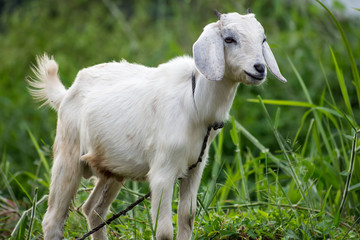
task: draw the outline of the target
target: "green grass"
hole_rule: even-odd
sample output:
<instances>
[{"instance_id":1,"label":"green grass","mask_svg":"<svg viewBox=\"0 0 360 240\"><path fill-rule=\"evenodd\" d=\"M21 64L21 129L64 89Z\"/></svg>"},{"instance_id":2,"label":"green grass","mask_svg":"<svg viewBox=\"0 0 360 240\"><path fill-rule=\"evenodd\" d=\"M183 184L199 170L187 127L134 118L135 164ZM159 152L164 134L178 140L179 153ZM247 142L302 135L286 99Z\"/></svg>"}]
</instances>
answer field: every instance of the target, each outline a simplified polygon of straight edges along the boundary
<instances>
[{"instance_id":1,"label":"green grass","mask_svg":"<svg viewBox=\"0 0 360 240\"><path fill-rule=\"evenodd\" d=\"M360 80L357 58L359 53L351 40L355 33L346 31L331 11L323 7L328 17L324 24L341 40L334 45L330 44L324 47L328 58L313 49L314 53L323 56L312 62L313 68L301 65L290 50L288 59L279 61L279 66L290 66L285 70L289 83L284 87L269 82L262 93L242 94L246 88L241 88L232 111L232 117L212 144L208 165L204 173L198 196L193 239L360 239L360 149L359 132ZM51 146L53 135L43 140L37 135L42 130L50 134L50 125L39 126L22 124L23 133L5 135L7 128L0 128L3 139L7 139L8 149L2 147L0 167L0 239L42 239L41 221L46 210L48 189L50 182ZM150 216L150 201L146 200L124 216L119 218L108 226L109 239L150 239L155 235ZM86 220L80 209L94 186L93 181L83 180L71 207L64 231L66 240L82 235L88 231ZM110 215L122 210L150 190L147 183L127 182L112 205ZM14 167L23 164L15 161L20 155L15 155L11 139L26 151L32 152L31 159L34 163L32 168ZM279 1L274 1L274 14L280 26L285 12ZM176 234L176 217L179 187L177 182L174 187L173 220ZM134 32L132 47L122 52L126 57L126 51L135 52L141 39ZM267 95L266 90L274 85L285 91L280 94ZM60 65L71 72L76 69L60 55ZM299 33L290 31L286 41L290 44L299 43L290 37ZM172 52L180 53L179 46L175 46L166 40ZM164 57L160 53L147 60L152 63ZM33 119L48 120L43 109L41 114ZM95 7L91 16L99 17L101 11ZM297 45L297 51L305 51L303 45ZM56 50L56 45L67 41L63 39L50 48ZM308 15L315 14L316 10L310 7ZM295 12L291 12L292 19L299 17ZM87 58L98 59L92 52ZM148 44L156 38L150 34ZM85 33L91 35L93 31L84 29ZM141 23L132 20L133 27ZM256 122L256 127L251 127L251 121ZM0 76L6 76L0 67ZM119 18L123 18L120 13L114 13ZM16 25L16 15L11 21ZM183 44L190 46L187 38ZM292 89L297 89L296 94L291 94ZM245 106L249 106L244 112L240 110ZM255 10L259 7L258 3L254 3ZM11 115L6 109L3 114ZM36 112L34 108L25 111ZM18 137L28 144L22 144ZM304 24L302 32L308 28ZM86 41L80 37L79 42ZM82 46L76 51L81 52ZM81 1L74 3L82 5ZM160 21L159 25L167 23ZM13 126L11 121L8 128Z\"/></svg>"}]
</instances>

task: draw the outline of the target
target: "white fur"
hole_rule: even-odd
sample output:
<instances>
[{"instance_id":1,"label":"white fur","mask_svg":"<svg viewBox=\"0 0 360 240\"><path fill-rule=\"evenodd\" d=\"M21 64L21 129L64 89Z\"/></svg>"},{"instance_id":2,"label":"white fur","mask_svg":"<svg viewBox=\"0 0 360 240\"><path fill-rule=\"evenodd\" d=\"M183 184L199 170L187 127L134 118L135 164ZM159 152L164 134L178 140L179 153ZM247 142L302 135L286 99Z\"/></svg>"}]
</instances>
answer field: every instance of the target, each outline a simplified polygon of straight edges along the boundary
<instances>
[{"instance_id":1,"label":"white fur","mask_svg":"<svg viewBox=\"0 0 360 240\"><path fill-rule=\"evenodd\" d=\"M38 59L38 66L35 70L36 80L31 80L30 85L36 89L31 91L36 98L49 102L58 112L57 134L54 145L54 159L48 208L43 221L44 239L61 239L63 235L63 225L70 201L75 194L81 178L96 175L99 179L97 185L82 208L92 229L105 218L111 203L115 198L125 179L148 180L152 191L151 204L153 225L159 212L156 235L157 239L173 239L171 202L175 180L180 178L180 200L178 210L178 228L177 239L191 239L196 204L196 196L208 151L208 146L205 152L204 161L191 171L187 169L197 161L208 125L227 119L239 82L250 84L260 84L265 80L266 70L261 79L254 79L251 75L260 75L253 66L259 63L264 65L263 46L264 31L252 14L242 16L236 13L222 15L220 21L208 25L194 47L195 63L191 57L178 57L155 68L151 68L124 61L101 64L81 70L78 74L73 85L66 91L57 75L57 62L45 55ZM107 239L105 227L92 236L97 239ZM237 41L233 44L224 42L225 35L230 35ZM194 75L196 84L193 94L192 81ZM212 39L208 36L218 39L212 44L208 44ZM212 131L210 141L214 138L217 132ZM214 80L210 75L215 74Z\"/></svg>"}]
</instances>

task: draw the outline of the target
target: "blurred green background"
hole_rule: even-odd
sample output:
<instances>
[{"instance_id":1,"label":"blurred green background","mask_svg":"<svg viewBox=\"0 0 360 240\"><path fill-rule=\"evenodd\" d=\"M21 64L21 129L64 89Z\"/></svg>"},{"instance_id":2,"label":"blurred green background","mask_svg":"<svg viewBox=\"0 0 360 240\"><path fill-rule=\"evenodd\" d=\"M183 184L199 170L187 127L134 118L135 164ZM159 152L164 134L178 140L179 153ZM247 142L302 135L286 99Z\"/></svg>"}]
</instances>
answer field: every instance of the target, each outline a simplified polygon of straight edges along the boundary
<instances>
[{"instance_id":1,"label":"blurred green background","mask_svg":"<svg viewBox=\"0 0 360 240\"><path fill-rule=\"evenodd\" d=\"M342 98L329 48L331 46L337 56L346 56L345 49L340 36L335 26L323 9L314 1L273 0L269 1L237 0L184 0L180 1L162 0L153 1L139 0L135 1L95 0L55 0L51 1L31 0L2 1L0 3L0 151L2 161L10 162L10 172L27 171L35 170L40 160L28 132L28 129L41 144L42 151L50 158L56 125L56 113L48 108L37 109L39 105L33 101L28 93L24 79L31 74L30 66L35 62L35 56L46 52L54 56L59 65L61 78L65 86L69 87L80 69L99 63L123 59L151 66L155 66L179 55L192 55L192 45L200 34L205 25L216 20L213 8L225 13L234 11L244 14L250 8L264 28L283 75L288 79L288 83L282 84L269 74L268 81L259 87L240 86L231 113L250 132L272 150L278 149L271 129L266 124L265 117L260 105L246 101L259 95L264 99L307 101L289 63L289 57L303 78L315 103L326 86L320 64L322 63L334 95L340 106ZM360 60L360 13L352 9L347 9L338 1L335 5L329 5L344 28L358 64ZM281 121L279 127L282 135L291 141L294 137L306 108L282 107ZM348 59L339 57L338 61L344 75L353 107L357 121L360 115ZM225 143L224 161L232 161L234 148L231 141ZM270 115L274 113L277 108L269 106ZM302 142L305 132L300 134L299 146Z\"/></svg>"}]
</instances>

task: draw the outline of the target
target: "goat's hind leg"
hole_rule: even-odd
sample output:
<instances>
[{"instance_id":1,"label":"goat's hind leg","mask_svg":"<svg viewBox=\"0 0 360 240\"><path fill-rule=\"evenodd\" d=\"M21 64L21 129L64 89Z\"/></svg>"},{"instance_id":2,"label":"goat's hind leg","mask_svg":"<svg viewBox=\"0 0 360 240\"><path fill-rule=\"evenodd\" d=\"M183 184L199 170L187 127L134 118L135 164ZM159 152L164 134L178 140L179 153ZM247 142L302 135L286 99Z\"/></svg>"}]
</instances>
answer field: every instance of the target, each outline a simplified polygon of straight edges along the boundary
<instances>
[{"instance_id":1,"label":"goat's hind leg","mask_svg":"<svg viewBox=\"0 0 360 240\"><path fill-rule=\"evenodd\" d=\"M52 240L63 239L63 233L64 221L65 221L70 203L77 191L82 175L82 167L79 161L79 150L73 146L66 150L64 146L61 151L54 152L54 164L53 162L50 190L48 201L48 208L42 222L44 237L45 240L52 239Z\"/></svg>"},{"instance_id":2,"label":"goat's hind leg","mask_svg":"<svg viewBox=\"0 0 360 240\"><path fill-rule=\"evenodd\" d=\"M119 191L123 184L123 181L118 181L113 178L100 178L91 194L83 206L82 209L87 218L89 226L92 229L99 225L106 219L106 215L108 211L111 204L118 194ZM92 235L92 239L108 239L106 233L106 228L105 226L99 230Z\"/></svg>"}]
</instances>

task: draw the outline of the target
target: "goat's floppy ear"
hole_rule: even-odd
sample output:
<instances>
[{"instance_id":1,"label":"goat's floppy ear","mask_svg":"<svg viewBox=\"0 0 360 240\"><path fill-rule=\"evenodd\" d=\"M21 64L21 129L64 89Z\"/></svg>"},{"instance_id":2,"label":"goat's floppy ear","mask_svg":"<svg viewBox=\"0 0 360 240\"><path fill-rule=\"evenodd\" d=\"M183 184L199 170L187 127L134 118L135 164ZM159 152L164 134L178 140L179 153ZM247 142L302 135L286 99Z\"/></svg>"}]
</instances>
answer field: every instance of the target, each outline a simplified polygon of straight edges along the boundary
<instances>
[{"instance_id":1,"label":"goat's floppy ear","mask_svg":"<svg viewBox=\"0 0 360 240\"><path fill-rule=\"evenodd\" d=\"M278 79L282 82L287 82L287 81L282 75L280 71L275 58L272 52L270 47L266 41L263 44L263 55L267 66L271 73Z\"/></svg>"},{"instance_id":2,"label":"goat's floppy ear","mask_svg":"<svg viewBox=\"0 0 360 240\"><path fill-rule=\"evenodd\" d=\"M225 70L224 49L223 41L218 28L216 25L206 27L203 32L193 46L193 51L194 59L196 67L201 74L205 76L208 80L217 81L221 80L223 78Z\"/></svg>"}]
</instances>

